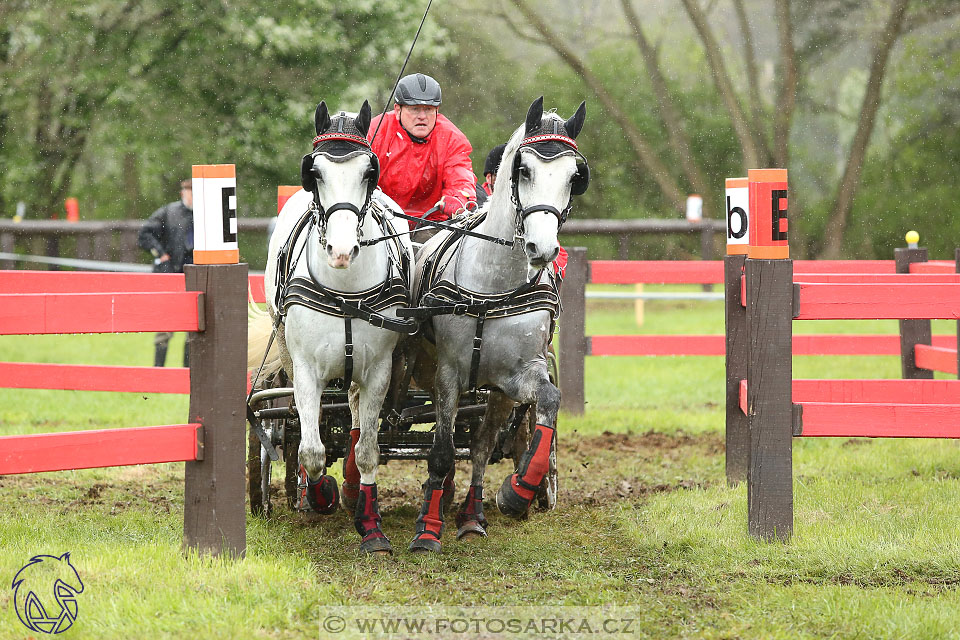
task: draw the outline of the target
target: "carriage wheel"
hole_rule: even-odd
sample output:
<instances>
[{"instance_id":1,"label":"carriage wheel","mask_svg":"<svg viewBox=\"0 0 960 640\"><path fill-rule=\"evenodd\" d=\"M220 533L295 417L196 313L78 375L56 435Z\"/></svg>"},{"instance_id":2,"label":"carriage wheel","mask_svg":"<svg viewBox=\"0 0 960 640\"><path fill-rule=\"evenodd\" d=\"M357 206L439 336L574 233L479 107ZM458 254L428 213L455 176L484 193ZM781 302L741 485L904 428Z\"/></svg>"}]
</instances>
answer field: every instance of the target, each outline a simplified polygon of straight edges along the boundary
<instances>
[{"instance_id":1,"label":"carriage wheel","mask_svg":"<svg viewBox=\"0 0 960 640\"><path fill-rule=\"evenodd\" d=\"M259 439L252 427L248 431L248 456L247 461L248 481L248 485L251 513L255 516L261 516L263 513L263 497L261 481L261 466L260 453L262 446Z\"/></svg>"},{"instance_id":2,"label":"carriage wheel","mask_svg":"<svg viewBox=\"0 0 960 640\"><path fill-rule=\"evenodd\" d=\"M285 462L285 479L284 484L288 507L292 510L296 508L299 465L298 464L298 452L300 440L299 422L295 417L285 421L285 426L283 434L283 454Z\"/></svg>"},{"instance_id":3,"label":"carriage wheel","mask_svg":"<svg viewBox=\"0 0 960 640\"><path fill-rule=\"evenodd\" d=\"M261 484L262 506L262 513L264 517L269 517L272 512L272 506L270 490L272 464L269 455L264 447L261 444L260 451L260 466Z\"/></svg>"}]
</instances>

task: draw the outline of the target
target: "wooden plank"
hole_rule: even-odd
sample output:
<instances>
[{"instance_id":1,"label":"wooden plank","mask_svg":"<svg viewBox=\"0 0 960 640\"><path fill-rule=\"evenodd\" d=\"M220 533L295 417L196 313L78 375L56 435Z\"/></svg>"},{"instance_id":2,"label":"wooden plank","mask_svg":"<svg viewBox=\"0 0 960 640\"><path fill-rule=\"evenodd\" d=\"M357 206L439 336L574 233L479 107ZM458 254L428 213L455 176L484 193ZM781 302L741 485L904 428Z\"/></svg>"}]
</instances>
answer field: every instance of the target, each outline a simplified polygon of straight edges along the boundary
<instances>
[{"instance_id":1,"label":"wooden plank","mask_svg":"<svg viewBox=\"0 0 960 640\"><path fill-rule=\"evenodd\" d=\"M205 331L190 335L190 420L204 424L204 457L202 461L188 462L185 466L184 512L184 548L205 553L242 556L246 549L245 514L245 469L246 451L245 394L247 375L247 311L246 298L248 283L246 264L221 265L186 265L185 281L188 291L203 291Z\"/></svg>"},{"instance_id":2,"label":"wooden plank","mask_svg":"<svg viewBox=\"0 0 960 640\"><path fill-rule=\"evenodd\" d=\"M745 264L747 279L747 330L749 345L749 357L747 377L751 382L748 391L748 425L750 436L748 479L748 525L750 534L764 540L787 540L793 535L792 438L793 433L792 376L792 343L793 265L790 259L746 259Z\"/></svg>"},{"instance_id":3,"label":"wooden plank","mask_svg":"<svg viewBox=\"0 0 960 640\"><path fill-rule=\"evenodd\" d=\"M0 437L0 475L172 462L197 460L199 433L202 428L199 423L186 424L10 436Z\"/></svg>"},{"instance_id":4,"label":"wooden plank","mask_svg":"<svg viewBox=\"0 0 960 640\"><path fill-rule=\"evenodd\" d=\"M795 282L814 283L845 283L849 284L866 283L897 284L933 284L956 283L960 282L960 274L934 273L896 273L892 274L882 273L867 273L863 274L853 273L823 274L818 273L812 274L800 274L795 276Z\"/></svg>"},{"instance_id":5,"label":"wooden plank","mask_svg":"<svg viewBox=\"0 0 960 640\"><path fill-rule=\"evenodd\" d=\"M559 358L559 386L561 393L561 409L577 414L582 414L585 408L584 356L589 353L588 341L584 333L586 308L584 293L593 265L586 260L586 249L582 247L570 247L567 269L561 293L563 312L559 320L558 354Z\"/></svg>"},{"instance_id":6,"label":"wooden plank","mask_svg":"<svg viewBox=\"0 0 960 640\"><path fill-rule=\"evenodd\" d=\"M875 403L828 403L806 402L802 404L802 437L899 437L922 438L960 438L960 404L897 404Z\"/></svg>"},{"instance_id":7,"label":"wooden plank","mask_svg":"<svg viewBox=\"0 0 960 640\"><path fill-rule=\"evenodd\" d=\"M590 262L590 283L599 284L667 283L672 284L698 284L721 283L723 276L723 263L719 261L678 261L672 260L652 261L595 260Z\"/></svg>"},{"instance_id":8,"label":"wooden plank","mask_svg":"<svg viewBox=\"0 0 960 640\"><path fill-rule=\"evenodd\" d=\"M21 271L0 271L0 290L4 293L102 293L125 292L181 292L185 291L183 274L164 274L109 272L56 272L25 270Z\"/></svg>"},{"instance_id":9,"label":"wooden plank","mask_svg":"<svg viewBox=\"0 0 960 640\"><path fill-rule=\"evenodd\" d=\"M827 403L884 403L907 404L960 404L960 380L919 380L885 379L854 380L844 379L799 379L792 381L792 401L802 403L814 402ZM747 380L741 380L739 384L739 408L746 414L747 408Z\"/></svg>"},{"instance_id":10,"label":"wooden plank","mask_svg":"<svg viewBox=\"0 0 960 640\"><path fill-rule=\"evenodd\" d=\"M909 269L909 273L914 274L952 274L956 273L954 261L937 260L939 261L928 261L911 263Z\"/></svg>"},{"instance_id":11,"label":"wooden plank","mask_svg":"<svg viewBox=\"0 0 960 640\"><path fill-rule=\"evenodd\" d=\"M0 335L143 332L170 331L195 331L199 328L198 307L198 292L178 292L54 294L0 294Z\"/></svg>"},{"instance_id":12,"label":"wooden plank","mask_svg":"<svg viewBox=\"0 0 960 640\"><path fill-rule=\"evenodd\" d=\"M922 344L916 344L914 348L915 350L915 366L919 369L924 369L932 371L938 371L957 375L958 371L958 356L956 348L947 348Z\"/></svg>"},{"instance_id":13,"label":"wooden plank","mask_svg":"<svg viewBox=\"0 0 960 640\"><path fill-rule=\"evenodd\" d=\"M821 273L895 273L895 265L893 260L794 260L794 273L803 275Z\"/></svg>"},{"instance_id":14,"label":"wooden plank","mask_svg":"<svg viewBox=\"0 0 960 640\"><path fill-rule=\"evenodd\" d=\"M640 335L597 335L589 337L591 345L589 355L598 356L722 356L725 352L725 335L665 334L644 334ZM900 355L900 337L892 334L794 334L792 338L793 355ZM935 346L956 350L957 341L955 335L934 335L932 340Z\"/></svg>"},{"instance_id":15,"label":"wooden plank","mask_svg":"<svg viewBox=\"0 0 960 640\"><path fill-rule=\"evenodd\" d=\"M264 274L251 274L248 276L249 286L249 293L252 297L251 301L257 303L263 303L266 301L265 294Z\"/></svg>"},{"instance_id":16,"label":"wooden plank","mask_svg":"<svg viewBox=\"0 0 960 640\"><path fill-rule=\"evenodd\" d=\"M121 392L186 394L190 392L189 370L184 368L52 364L48 363L30 363L0 362L0 388L47 389Z\"/></svg>"},{"instance_id":17,"label":"wooden plank","mask_svg":"<svg viewBox=\"0 0 960 640\"><path fill-rule=\"evenodd\" d=\"M960 284L798 284L800 300L798 320L830 319L960 319Z\"/></svg>"}]
</instances>

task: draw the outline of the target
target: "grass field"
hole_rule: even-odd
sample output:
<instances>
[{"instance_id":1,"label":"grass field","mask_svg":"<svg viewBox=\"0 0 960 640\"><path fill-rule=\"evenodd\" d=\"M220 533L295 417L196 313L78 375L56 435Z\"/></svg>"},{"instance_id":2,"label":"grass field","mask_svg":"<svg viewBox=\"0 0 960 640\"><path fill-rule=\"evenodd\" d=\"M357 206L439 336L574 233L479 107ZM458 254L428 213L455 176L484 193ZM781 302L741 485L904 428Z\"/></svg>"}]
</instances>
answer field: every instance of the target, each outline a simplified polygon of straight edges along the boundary
<instances>
[{"instance_id":1,"label":"grass field","mask_svg":"<svg viewBox=\"0 0 960 640\"><path fill-rule=\"evenodd\" d=\"M519 522L506 519L489 503L490 537L469 543L457 543L448 527L443 554L421 557L402 552L411 536L426 465L393 462L383 468L380 479L384 528L399 552L389 559L359 557L351 517L342 511L325 518L305 518L282 509L270 521L248 517L248 554L239 562L182 555L182 464L0 477L0 578L7 584L32 555L69 553L84 583L77 622L62 637L91 638L170 637L239 638L354 637L321 630L325 614L333 606L403 606L412 612L439 605L573 607L615 604L630 608L634 632L613 637L800 638L960 638L960 479L960 449L954 441L870 440L795 440L794 445L795 535L790 543L762 544L746 534L746 487L726 488L723 465L723 361L717 357L587 358L587 413L581 417L561 415L559 423L560 498L558 509ZM0 390L0 434L176 423L186 419L186 396ZM128 364L150 364L153 336L0 337L0 360ZM648 302L645 326L636 328L630 304L593 301L588 305L588 334L723 332L722 303ZM898 377L900 363L896 357L796 357L794 377ZM0 638L25 638L28 634L14 613L12 589L0 589ZM896 332L896 322L796 324L795 331ZM491 496L510 468L501 464L491 466L484 495ZM462 497L467 466L460 466L458 499ZM180 341L170 348L169 362L179 361ZM934 333L955 331L945 322Z\"/></svg>"}]
</instances>

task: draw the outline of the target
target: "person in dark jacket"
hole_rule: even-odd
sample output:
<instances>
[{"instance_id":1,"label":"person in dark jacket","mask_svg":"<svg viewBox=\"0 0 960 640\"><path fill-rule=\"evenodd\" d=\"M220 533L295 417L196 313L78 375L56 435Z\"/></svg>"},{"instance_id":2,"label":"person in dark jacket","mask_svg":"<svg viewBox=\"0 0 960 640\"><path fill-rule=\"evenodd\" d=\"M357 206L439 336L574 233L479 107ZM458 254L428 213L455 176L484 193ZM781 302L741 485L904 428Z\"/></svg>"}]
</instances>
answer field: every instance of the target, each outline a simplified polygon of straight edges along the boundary
<instances>
[{"instance_id":1,"label":"person in dark jacket","mask_svg":"<svg viewBox=\"0 0 960 640\"><path fill-rule=\"evenodd\" d=\"M193 263L193 248L194 238L192 181L187 179L180 182L180 200L168 204L155 211L143 225L138 236L138 245L143 249L150 252L154 258L154 273L181 273L185 264ZM155 338L155 357L154 366L164 366L169 342L173 332L159 332ZM189 365L188 344L184 347L184 367Z\"/></svg>"},{"instance_id":2,"label":"person in dark jacket","mask_svg":"<svg viewBox=\"0 0 960 640\"><path fill-rule=\"evenodd\" d=\"M492 195L498 169L502 159L503 154L506 144L504 143L493 147L486 157L485 163L483 171L485 181L481 186L488 197Z\"/></svg>"}]
</instances>

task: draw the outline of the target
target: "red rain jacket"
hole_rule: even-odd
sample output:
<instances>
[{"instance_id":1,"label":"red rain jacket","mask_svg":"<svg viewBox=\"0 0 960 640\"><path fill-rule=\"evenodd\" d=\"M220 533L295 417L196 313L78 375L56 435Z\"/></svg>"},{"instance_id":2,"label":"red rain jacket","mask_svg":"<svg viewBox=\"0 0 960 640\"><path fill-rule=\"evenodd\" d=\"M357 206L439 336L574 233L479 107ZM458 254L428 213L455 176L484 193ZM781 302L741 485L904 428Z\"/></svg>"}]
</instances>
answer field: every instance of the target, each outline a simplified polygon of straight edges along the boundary
<instances>
[{"instance_id":1,"label":"red rain jacket","mask_svg":"<svg viewBox=\"0 0 960 640\"><path fill-rule=\"evenodd\" d=\"M379 187L409 215L418 216L431 208L444 196L445 211L436 211L427 217L431 220L445 221L468 202L476 202L476 180L469 157L472 147L465 135L445 116L438 114L435 128L422 145L412 141L393 112L388 112L372 146L380 162ZM373 136L381 116L375 116L368 130L368 138Z\"/></svg>"}]
</instances>

